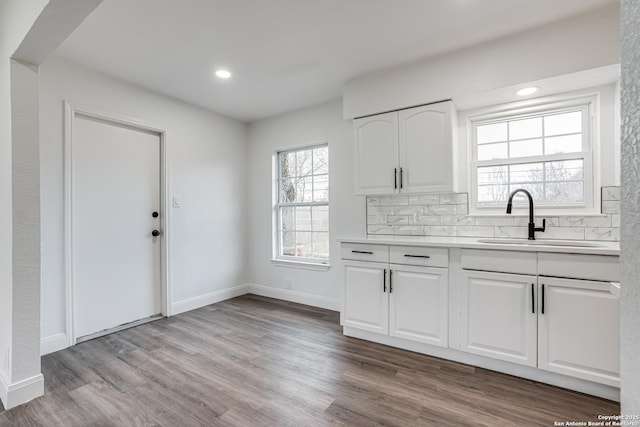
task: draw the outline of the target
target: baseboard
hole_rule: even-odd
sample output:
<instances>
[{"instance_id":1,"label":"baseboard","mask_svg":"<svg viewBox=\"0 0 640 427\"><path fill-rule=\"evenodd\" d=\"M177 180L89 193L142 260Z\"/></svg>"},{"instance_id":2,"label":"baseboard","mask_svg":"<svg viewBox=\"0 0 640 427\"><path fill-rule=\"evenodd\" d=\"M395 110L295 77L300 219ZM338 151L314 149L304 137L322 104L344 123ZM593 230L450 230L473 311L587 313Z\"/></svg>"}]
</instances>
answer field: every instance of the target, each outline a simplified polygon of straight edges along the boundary
<instances>
[{"instance_id":1,"label":"baseboard","mask_svg":"<svg viewBox=\"0 0 640 427\"><path fill-rule=\"evenodd\" d=\"M224 289L203 295L176 302L171 304L171 315L175 315L199 308L222 301L246 294L248 291L248 285L240 285L230 288Z\"/></svg>"},{"instance_id":2,"label":"baseboard","mask_svg":"<svg viewBox=\"0 0 640 427\"><path fill-rule=\"evenodd\" d=\"M304 293L287 289L277 288L256 284L248 284L248 293L302 304L326 309L336 311L340 311L341 307L341 303L340 299L331 298L327 297Z\"/></svg>"},{"instance_id":3,"label":"baseboard","mask_svg":"<svg viewBox=\"0 0 640 427\"><path fill-rule=\"evenodd\" d=\"M7 410L32 400L43 395L44 393L44 378L42 374L8 385L5 378L0 375L0 398L4 406Z\"/></svg>"},{"instance_id":4,"label":"baseboard","mask_svg":"<svg viewBox=\"0 0 640 427\"><path fill-rule=\"evenodd\" d=\"M69 347L68 337L67 337L66 333L58 333L41 339L41 356L62 350Z\"/></svg>"}]
</instances>

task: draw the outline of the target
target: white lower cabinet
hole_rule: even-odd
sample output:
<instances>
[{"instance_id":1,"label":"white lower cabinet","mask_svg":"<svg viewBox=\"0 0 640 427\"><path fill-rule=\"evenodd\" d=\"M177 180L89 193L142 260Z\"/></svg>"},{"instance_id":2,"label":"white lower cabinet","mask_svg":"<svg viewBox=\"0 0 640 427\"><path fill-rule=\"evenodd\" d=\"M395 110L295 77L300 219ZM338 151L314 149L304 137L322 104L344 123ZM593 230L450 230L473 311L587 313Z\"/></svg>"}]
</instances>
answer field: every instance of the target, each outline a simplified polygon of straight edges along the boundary
<instances>
[{"instance_id":1,"label":"white lower cabinet","mask_svg":"<svg viewBox=\"0 0 640 427\"><path fill-rule=\"evenodd\" d=\"M460 335L460 349L467 352L533 367L536 366L537 321L534 295L536 291L536 276L463 270L461 274L460 289L461 314Z\"/></svg>"},{"instance_id":2,"label":"white lower cabinet","mask_svg":"<svg viewBox=\"0 0 640 427\"><path fill-rule=\"evenodd\" d=\"M619 299L609 292L609 284L605 282L597 282L582 280L540 277L540 312L538 318L539 339L538 344L538 368L614 386L620 386L619 371L620 356L619 327ZM544 312L541 308L544 300Z\"/></svg>"},{"instance_id":3,"label":"white lower cabinet","mask_svg":"<svg viewBox=\"0 0 640 427\"><path fill-rule=\"evenodd\" d=\"M619 281L619 256L604 255L494 250L466 248L453 252L446 248L358 243L343 243L341 247L345 268L343 325L350 329L344 333L358 337L358 332L365 331L380 334L375 338L363 333L367 339L431 354L441 352L414 344L420 343L447 348L451 339L452 348L447 350L454 360L458 351L539 369L541 381L548 381L549 372L610 386L603 395L612 399L610 387L620 387L619 298L610 292L610 281ZM591 393L594 385L585 386L575 383L571 388ZM513 369L505 364L506 373ZM397 339L414 342L405 344Z\"/></svg>"},{"instance_id":4,"label":"white lower cabinet","mask_svg":"<svg viewBox=\"0 0 640 427\"><path fill-rule=\"evenodd\" d=\"M388 264L369 262L351 261L345 265L344 313L343 325L383 334L388 334L389 330L388 314L389 310L389 295L387 291L387 272Z\"/></svg>"},{"instance_id":5,"label":"white lower cabinet","mask_svg":"<svg viewBox=\"0 0 640 427\"><path fill-rule=\"evenodd\" d=\"M345 278L343 324L345 326L442 347L448 347L448 272L446 268L414 266L355 261L350 260L345 263Z\"/></svg>"},{"instance_id":6,"label":"white lower cabinet","mask_svg":"<svg viewBox=\"0 0 640 427\"><path fill-rule=\"evenodd\" d=\"M389 335L396 337L443 347L448 347L448 269L392 265L390 267L389 310Z\"/></svg>"},{"instance_id":7,"label":"white lower cabinet","mask_svg":"<svg viewBox=\"0 0 640 427\"><path fill-rule=\"evenodd\" d=\"M460 350L471 353L524 365L612 386L619 386L619 299L609 292L609 282L464 270L461 274L460 293Z\"/></svg>"}]
</instances>

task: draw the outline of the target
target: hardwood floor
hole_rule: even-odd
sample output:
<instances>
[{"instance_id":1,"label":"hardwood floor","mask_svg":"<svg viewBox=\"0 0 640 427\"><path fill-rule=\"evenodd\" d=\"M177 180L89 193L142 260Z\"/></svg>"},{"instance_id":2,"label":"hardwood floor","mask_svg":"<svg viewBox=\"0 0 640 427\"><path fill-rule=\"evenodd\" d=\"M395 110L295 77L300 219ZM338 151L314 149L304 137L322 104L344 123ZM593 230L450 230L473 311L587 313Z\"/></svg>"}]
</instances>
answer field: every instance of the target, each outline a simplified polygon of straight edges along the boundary
<instances>
[{"instance_id":1,"label":"hardwood floor","mask_svg":"<svg viewBox=\"0 0 640 427\"><path fill-rule=\"evenodd\" d=\"M335 425L465 426L553 426L553 421L594 421L598 414L610 415L620 413L617 403L490 371L346 337L341 334L338 313L251 295L237 298L83 343L71 348L43 357L42 367L45 378L45 396L10 411L0 411L0 426L312 426Z\"/></svg>"}]
</instances>

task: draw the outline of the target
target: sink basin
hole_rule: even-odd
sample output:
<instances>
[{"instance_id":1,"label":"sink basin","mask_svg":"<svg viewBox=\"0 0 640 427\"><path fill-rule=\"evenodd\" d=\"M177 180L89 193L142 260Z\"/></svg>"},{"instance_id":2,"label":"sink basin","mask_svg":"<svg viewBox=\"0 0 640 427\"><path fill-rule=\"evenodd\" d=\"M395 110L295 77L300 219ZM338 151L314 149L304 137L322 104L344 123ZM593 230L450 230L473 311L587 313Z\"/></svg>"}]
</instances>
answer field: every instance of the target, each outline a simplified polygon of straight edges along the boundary
<instances>
[{"instance_id":1,"label":"sink basin","mask_svg":"<svg viewBox=\"0 0 640 427\"><path fill-rule=\"evenodd\" d=\"M603 245L597 243L581 241L561 240L532 240L511 238L513 239L478 239L479 243L514 245L532 245L555 246L578 247L587 247L591 248L604 247Z\"/></svg>"}]
</instances>

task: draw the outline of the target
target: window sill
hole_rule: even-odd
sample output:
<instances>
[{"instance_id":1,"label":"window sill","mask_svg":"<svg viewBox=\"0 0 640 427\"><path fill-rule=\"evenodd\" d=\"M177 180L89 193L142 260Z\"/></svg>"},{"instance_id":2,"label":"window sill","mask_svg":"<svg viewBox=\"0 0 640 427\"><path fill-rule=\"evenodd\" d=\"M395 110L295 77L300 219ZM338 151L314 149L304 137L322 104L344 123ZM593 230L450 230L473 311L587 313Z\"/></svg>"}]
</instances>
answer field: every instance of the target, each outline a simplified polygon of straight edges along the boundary
<instances>
[{"instance_id":1,"label":"window sill","mask_svg":"<svg viewBox=\"0 0 640 427\"><path fill-rule=\"evenodd\" d=\"M277 259L270 259L271 263L275 266L280 267L286 267L303 269L319 271L327 271L331 268L330 264L311 262L291 260Z\"/></svg>"}]
</instances>

